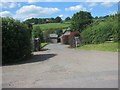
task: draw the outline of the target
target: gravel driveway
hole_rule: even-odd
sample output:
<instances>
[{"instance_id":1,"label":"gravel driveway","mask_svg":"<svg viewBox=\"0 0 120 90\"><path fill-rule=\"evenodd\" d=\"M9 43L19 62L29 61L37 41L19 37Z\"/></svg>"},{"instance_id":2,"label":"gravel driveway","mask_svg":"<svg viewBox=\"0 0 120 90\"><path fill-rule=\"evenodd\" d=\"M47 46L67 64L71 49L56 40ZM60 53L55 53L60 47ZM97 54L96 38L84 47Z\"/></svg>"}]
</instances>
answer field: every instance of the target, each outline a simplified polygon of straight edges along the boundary
<instances>
[{"instance_id":1,"label":"gravel driveway","mask_svg":"<svg viewBox=\"0 0 120 90\"><path fill-rule=\"evenodd\" d=\"M33 58L32 58L27 61L13 65L2 66L3 74L3 80L2 84L3 88L117 88L118 86L118 53L114 52L106 52L78 50L70 49L66 47L68 47L67 45L55 44L50 44L46 46L46 51L36 52L32 53L34 54Z\"/></svg>"}]
</instances>

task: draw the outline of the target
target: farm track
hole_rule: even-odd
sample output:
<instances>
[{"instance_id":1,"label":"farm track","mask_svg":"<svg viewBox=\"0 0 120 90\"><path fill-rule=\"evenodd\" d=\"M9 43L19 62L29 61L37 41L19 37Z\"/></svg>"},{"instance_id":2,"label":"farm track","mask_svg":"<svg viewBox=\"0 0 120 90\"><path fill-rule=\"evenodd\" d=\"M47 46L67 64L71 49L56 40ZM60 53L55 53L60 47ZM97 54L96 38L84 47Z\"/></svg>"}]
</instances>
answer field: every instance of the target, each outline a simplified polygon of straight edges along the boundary
<instances>
[{"instance_id":1,"label":"farm track","mask_svg":"<svg viewBox=\"0 0 120 90\"><path fill-rule=\"evenodd\" d=\"M2 80L3 78L2 84L3 88L117 88L118 86L118 53L114 52L105 52L93 51L77 50L66 48L68 47L67 45L55 44L50 44L45 47L46 49L46 51L37 52L33 52L34 56L29 60L15 65L11 65L3 66L2 69Z\"/></svg>"}]
</instances>

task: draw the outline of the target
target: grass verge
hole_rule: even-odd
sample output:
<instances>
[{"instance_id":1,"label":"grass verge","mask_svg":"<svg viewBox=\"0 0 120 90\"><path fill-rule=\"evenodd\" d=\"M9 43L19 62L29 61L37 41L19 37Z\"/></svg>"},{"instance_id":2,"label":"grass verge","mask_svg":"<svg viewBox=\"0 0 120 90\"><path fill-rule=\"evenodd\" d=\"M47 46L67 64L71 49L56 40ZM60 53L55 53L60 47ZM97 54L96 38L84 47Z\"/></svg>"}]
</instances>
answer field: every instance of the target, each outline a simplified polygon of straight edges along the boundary
<instances>
[{"instance_id":1,"label":"grass verge","mask_svg":"<svg viewBox=\"0 0 120 90\"><path fill-rule=\"evenodd\" d=\"M120 43L103 43L101 44L90 44L79 47L75 48L76 49L89 50L101 51L105 51L116 52L120 52Z\"/></svg>"},{"instance_id":2,"label":"grass verge","mask_svg":"<svg viewBox=\"0 0 120 90\"><path fill-rule=\"evenodd\" d=\"M45 47L45 46L49 44L47 43L41 43L41 48Z\"/></svg>"}]
</instances>

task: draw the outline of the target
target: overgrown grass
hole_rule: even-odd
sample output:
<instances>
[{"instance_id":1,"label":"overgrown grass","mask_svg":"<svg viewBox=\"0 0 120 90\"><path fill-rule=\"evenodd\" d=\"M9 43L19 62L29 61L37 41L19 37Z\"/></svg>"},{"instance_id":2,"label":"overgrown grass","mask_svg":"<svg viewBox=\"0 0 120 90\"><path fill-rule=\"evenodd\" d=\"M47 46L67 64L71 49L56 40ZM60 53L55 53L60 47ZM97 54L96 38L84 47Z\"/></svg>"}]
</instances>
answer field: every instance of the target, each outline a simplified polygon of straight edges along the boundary
<instances>
[{"instance_id":1,"label":"overgrown grass","mask_svg":"<svg viewBox=\"0 0 120 90\"><path fill-rule=\"evenodd\" d=\"M45 46L49 44L47 43L41 43L41 48L45 47Z\"/></svg>"},{"instance_id":2,"label":"overgrown grass","mask_svg":"<svg viewBox=\"0 0 120 90\"><path fill-rule=\"evenodd\" d=\"M76 48L76 49L89 50L104 51L116 52L120 51L119 48L120 50L120 45L119 47L120 43L119 44L117 43L113 43L109 42L111 43L107 43L97 44L90 44L79 47Z\"/></svg>"},{"instance_id":3,"label":"overgrown grass","mask_svg":"<svg viewBox=\"0 0 120 90\"><path fill-rule=\"evenodd\" d=\"M38 24L39 27L40 25L41 30L51 29L60 28L65 28L70 26L70 23L50 23L46 24ZM38 25L33 25L36 26Z\"/></svg>"}]
</instances>

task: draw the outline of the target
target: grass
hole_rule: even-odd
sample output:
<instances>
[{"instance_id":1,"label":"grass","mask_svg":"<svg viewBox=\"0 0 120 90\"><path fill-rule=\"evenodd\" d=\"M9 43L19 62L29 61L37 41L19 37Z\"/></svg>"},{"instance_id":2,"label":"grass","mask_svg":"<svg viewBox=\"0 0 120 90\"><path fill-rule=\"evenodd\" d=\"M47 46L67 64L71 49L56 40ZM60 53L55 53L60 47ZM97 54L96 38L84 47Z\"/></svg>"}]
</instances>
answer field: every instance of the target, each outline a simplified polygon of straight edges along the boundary
<instances>
[{"instance_id":1,"label":"grass","mask_svg":"<svg viewBox=\"0 0 120 90\"><path fill-rule=\"evenodd\" d=\"M45 47L45 46L49 44L47 43L41 43L41 48Z\"/></svg>"},{"instance_id":2,"label":"grass","mask_svg":"<svg viewBox=\"0 0 120 90\"><path fill-rule=\"evenodd\" d=\"M120 43L118 44L118 43L103 43L101 44L90 44L79 47L76 48L76 49L89 50L102 51L107 51L114 52L118 52L119 51L120 53L120 46L119 46L119 50L118 47L119 44L120 45L120 44Z\"/></svg>"},{"instance_id":3,"label":"grass","mask_svg":"<svg viewBox=\"0 0 120 90\"><path fill-rule=\"evenodd\" d=\"M50 23L46 24L38 24L38 27L39 25L42 30L55 28L65 28L70 26L70 23ZM34 26L36 26L35 24Z\"/></svg>"}]
</instances>

